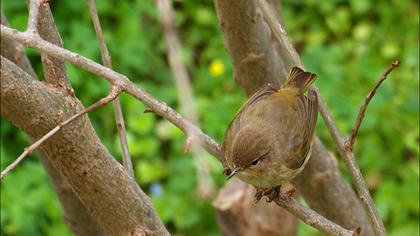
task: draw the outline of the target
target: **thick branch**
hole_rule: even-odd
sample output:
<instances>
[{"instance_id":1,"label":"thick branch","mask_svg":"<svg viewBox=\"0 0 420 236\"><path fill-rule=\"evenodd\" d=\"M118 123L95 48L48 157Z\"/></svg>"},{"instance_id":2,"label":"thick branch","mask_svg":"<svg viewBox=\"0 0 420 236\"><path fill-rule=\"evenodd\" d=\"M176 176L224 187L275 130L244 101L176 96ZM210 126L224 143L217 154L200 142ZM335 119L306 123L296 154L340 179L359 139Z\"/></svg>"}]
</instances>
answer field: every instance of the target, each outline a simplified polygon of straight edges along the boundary
<instances>
[{"instance_id":1,"label":"thick branch","mask_svg":"<svg viewBox=\"0 0 420 236\"><path fill-rule=\"evenodd\" d=\"M121 150L122 150L123 164L125 168L130 176L134 177L134 172L132 162L129 151L124 119L120 101L118 96L113 102L114 113L117 124L117 128L120 140ZM111 57L107 48L102 31L96 7L94 0L88 0L88 5L91 17L100 47L103 64L107 67L112 69L112 64Z\"/></svg>"},{"instance_id":2,"label":"thick branch","mask_svg":"<svg viewBox=\"0 0 420 236\"><path fill-rule=\"evenodd\" d=\"M283 73L281 64L276 61L277 56L272 48L272 44L270 34L270 30L265 23L260 12L256 12L257 5L255 1L244 0L232 1L215 0L218 18L224 33L226 47L232 59L234 74L233 74L235 81L239 83L243 88L248 97L269 81L277 84L282 78L280 77Z\"/></svg>"},{"instance_id":3,"label":"thick branch","mask_svg":"<svg viewBox=\"0 0 420 236\"><path fill-rule=\"evenodd\" d=\"M69 184L79 198L87 208L89 212L98 222L108 235L127 235L148 234L169 235L155 213L149 199L115 159L109 154L96 135L86 116L84 116L67 126L44 143L41 147L52 163ZM1 62L1 115L8 119L35 140L69 117L83 109L79 101L67 94L46 86L41 82L30 79L28 75L18 70L12 70L14 64L2 57Z\"/></svg>"},{"instance_id":4,"label":"thick branch","mask_svg":"<svg viewBox=\"0 0 420 236\"><path fill-rule=\"evenodd\" d=\"M43 66L45 81L50 84L56 87L64 90L71 95L74 95L73 89L71 87L67 78L67 70L64 61L41 52L41 58ZM58 31L52 14L49 6L48 1L43 0L39 8L39 14L38 18L37 31L40 37L43 39L60 47L63 47L63 43L60 35Z\"/></svg>"},{"instance_id":5,"label":"thick branch","mask_svg":"<svg viewBox=\"0 0 420 236\"><path fill-rule=\"evenodd\" d=\"M36 152L40 154L36 156L38 156L41 163L46 171L60 202L61 206L63 210L63 219L65 223L71 230L75 235L94 235L98 236L105 235L105 233L99 225L97 221L88 211L86 207L75 194L70 185L51 163L51 161L47 158L47 154L40 149L39 148Z\"/></svg>"},{"instance_id":6,"label":"thick branch","mask_svg":"<svg viewBox=\"0 0 420 236\"><path fill-rule=\"evenodd\" d=\"M65 224L77 235L104 235L104 233L98 224L96 220L92 217L83 204L75 195L69 184L67 183L52 164L45 153L40 150L38 155L37 155L49 178L61 204L63 217ZM13 62L31 76L27 79L37 80L37 76L34 71L21 45L20 44L10 40L1 38L1 55ZM1 19L1 24L8 26L6 18L2 12ZM13 65L14 70L19 70L19 68Z\"/></svg>"},{"instance_id":7,"label":"thick branch","mask_svg":"<svg viewBox=\"0 0 420 236\"><path fill-rule=\"evenodd\" d=\"M256 204L252 203L254 198L255 188L243 182L236 178L234 178L220 190L216 200L212 203L216 210L217 220L223 235L229 236L248 235L281 236L296 236L298 223L297 218L283 208L281 207L273 207L273 203L268 203L265 201L261 201Z\"/></svg>"},{"instance_id":8,"label":"thick branch","mask_svg":"<svg viewBox=\"0 0 420 236\"><path fill-rule=\"evenodd\" d=\"M337 166L337 160L335 156L324 147L319 138L315 138L311 159L308 163L304 170L294 181L298 187L298 191L304 196L305 200L312 209L340 225L344 226L349 229L355 229L359 227L362 229L361 235L372 235L373 233L364 210L361 206L360 202L355 193L344 179Z\"/></svg>"},{"instance_id":9,"label":"thick branch","mask_svg":"<svg viewBox=\"0 0 420 236\"><path fill-rule=\"evenodd\" d=\"M4 176L14 169L24 158L30 154L47 140L51 138L55 134L62 129L67 125L78 118L101 106L105 105L116 98L120 93L120 88L114 87L110 94L106 97L102 99L83 110L72 116L54 128L44 135L30 146L26 148L22 154L12 163L3 170L0 175L0 179L2 180Z\"/></svg>"}]
</instances>

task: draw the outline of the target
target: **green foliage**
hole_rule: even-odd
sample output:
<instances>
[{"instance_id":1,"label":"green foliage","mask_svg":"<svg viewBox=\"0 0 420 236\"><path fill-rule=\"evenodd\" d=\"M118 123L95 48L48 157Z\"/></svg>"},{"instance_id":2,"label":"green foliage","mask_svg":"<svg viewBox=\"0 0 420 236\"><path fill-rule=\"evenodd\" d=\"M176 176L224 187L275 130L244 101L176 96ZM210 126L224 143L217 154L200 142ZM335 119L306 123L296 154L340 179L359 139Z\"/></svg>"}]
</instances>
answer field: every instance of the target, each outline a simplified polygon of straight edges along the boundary
<instances>
[{"instance_id":1,"label":"green foliage","mask_svg":"<svg viewBox=\"0 0 420 236\"><path fill-rule=\"evenodd\" d=\"M9 178L5 178L1 184L1 224L2 228L1 235L7 235L72 235L65 225L64 225L58 201L48 182L48 180L42 167L33 160L28 160L10 174Z\"/></svg>"},{"instance_id":2,"label":"green foliage","mask_svg":"<svg viewBox=\"0 0 420 236\"><path fill-rule=\"evenodd\" d=\"M406 0L396 1L320 1L310 0L300 1L284 0L282 11L290 37L302 57L307 69L318 74L317 83L344 135L350 133L363 99L387 66L395 59L401 59L401 65L380 88L369 107L355 147L358 160L390 235L418 235L419 201L419 88L418 31L419 23L418 2ZM196 171L190 155L183 152L184 134L171 124L151 113L143 113L145 106L127 95L122 95L121 100L127 126L130 151L132 155L138 183L151 196L153 203L164 223L174 235L218 235L219 233L210 201L196 198ZM202 129L221 143L224 132L245 97L234 83L229 56L224 49L222 35L212 1L178 1L174 4L184 60L190 73ZM166 47L153 1L96 1L106 41L112 56L114 69L124 74L151 94L178 110L177 92L166 58ZM1 235L71 235L62 220L58 202L39 163L32 158L28 159L1 182ZM78 1L53 1L52 10L65 47L100 63L100 53L86 5ZM78 97L86 106L103 97L108 91L107 83L72 65L67 65L70 80ZM96 131L110 151L120 161L121 153L111 106L106 106L89 114ZM2 118L1 123L1 168L3 169L21 153L28 142L23 134ZM23 1L4 1L2 7L12 26L23 31L26 26L27 12ZM220 164L209 156L213 177L219 188L225 183ZM318 133L331 149L335 150L323 121L319 118ZM39 53L34 50L26 50L38 74L42 75ZM320 235L316 231L302 224L300 235ZM340 161L344 174L348 173Z\"/></svg>"}]
</instances>

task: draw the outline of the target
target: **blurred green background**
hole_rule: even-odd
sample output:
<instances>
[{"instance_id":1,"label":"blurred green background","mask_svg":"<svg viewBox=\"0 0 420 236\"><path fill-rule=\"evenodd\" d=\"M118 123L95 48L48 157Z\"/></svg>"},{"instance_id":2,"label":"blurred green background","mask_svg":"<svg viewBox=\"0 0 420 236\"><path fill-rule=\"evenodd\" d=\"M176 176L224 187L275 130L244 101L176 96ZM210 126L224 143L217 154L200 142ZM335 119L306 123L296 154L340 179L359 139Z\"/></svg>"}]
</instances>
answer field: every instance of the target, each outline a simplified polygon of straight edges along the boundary
<instances>
[{"instance_id":1,"label":"blurred green background","mask_svg":"<svg viewBox=\"0 0 420 236\"><path fill-rule=\"evenodd\" d=\"M381 216L390 235L406 236L419 235L419 8L418 1L367 1L359 0L345 1L287 0L281 2L286 27L308 70L318 74L317 83L342 132L349 135L362 101L375 82L395 58L401 60L401 65L380 88L369 107L355 147L358 160ZM145 106L129 96L122 95L121 99L128 132L129 145L135 168L137 181L150 196L163 222L173 235L219 235L211 200L197 199L196 194L196 171L190 155L183 152L184 134L171 124L153 114L144 114ZM202 129L221 143L224 132L245 97L233 80L230 59L223 45L223 38L212 1L177 1L174 5L176 12L176 22L183 47L182 53L191 77ZM179 106L175 84L166 59L166 48L154 1L96 1L107 44L112 56L114 69L127 76L156 97L178 110ZM1 182L1 235L72 235L62 221L59 204L44 172L37 159L31 156ZM52 10L65 47L101 63L99 48L85 1L52 1ZM108 90L107 82L68 64L69 77L77 96L86 106L106 95ZM109 150L120 160L121 156L112 107L108 105L88 114L97 132ZM25 135L5 119L1 118L1 170L11 163L29 143ZM2 2L2 8L12 26L20 30L25 30L28 12L23 1L8 0ZM219 189L225 182L220 164L207 153L212 176ZM328 147L336 153L322 119L318 121L317 131ZM39 53L33 50L26 50L36 70L42 77L42 67ZM321 235L317 231L301 223L298 235ZM339 160L340 169L348 177L344 164Z\"/></svg>"}]
</instances>

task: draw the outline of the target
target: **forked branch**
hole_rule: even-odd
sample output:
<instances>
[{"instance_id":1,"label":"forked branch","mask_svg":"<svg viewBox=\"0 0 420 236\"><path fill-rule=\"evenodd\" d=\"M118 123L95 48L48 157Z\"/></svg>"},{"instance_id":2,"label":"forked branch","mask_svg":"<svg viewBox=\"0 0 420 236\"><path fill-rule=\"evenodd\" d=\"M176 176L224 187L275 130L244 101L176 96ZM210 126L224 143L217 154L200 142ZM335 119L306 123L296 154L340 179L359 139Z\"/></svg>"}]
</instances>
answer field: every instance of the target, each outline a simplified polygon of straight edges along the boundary
<instances>
[{"instance_id":1,"label":"forked branch","mask_svg":"<svg viewBox=\"0 0 420 236\"><path fill-rule=\"evenodd\" d=\"M86 108L63 122L51 130L41 138L31 145L25 149L23 153L12 163L4 169L1 173L0 179L2 180L4 176L14 169L15 169L18 164L22 161L43 143L59 131L68 124L75 120L81 116L88 113L93 110L99 107L107 104L111 101L115 99L121 92L121 88L114 86L112 90L108 95L97 102Z\"/></svg>"},{"instance_id":2,"label":"forked branch","mask_svg":"<svg viewBox=\"0 0 420 236\"><path fill-rule=\"evenodd\" d=\"M127 77L78 54L45 41L39 37L12 29L1 24L1 36L18 42L28 47L32 47L56 57L69 62L105 79L111 84L121 87L122 91L126 92L146 104L152 111L166 119L185 132L189 132L189 134L193 139L193 141L204 147L207 151L218 159L225 167L225 162L222 150L219 144L215 142L212 138L207 135L199 128L191 122L185 119L177 112L163 102L156 99L145 91L134 84Z\"/></svg>"}]
</instances>

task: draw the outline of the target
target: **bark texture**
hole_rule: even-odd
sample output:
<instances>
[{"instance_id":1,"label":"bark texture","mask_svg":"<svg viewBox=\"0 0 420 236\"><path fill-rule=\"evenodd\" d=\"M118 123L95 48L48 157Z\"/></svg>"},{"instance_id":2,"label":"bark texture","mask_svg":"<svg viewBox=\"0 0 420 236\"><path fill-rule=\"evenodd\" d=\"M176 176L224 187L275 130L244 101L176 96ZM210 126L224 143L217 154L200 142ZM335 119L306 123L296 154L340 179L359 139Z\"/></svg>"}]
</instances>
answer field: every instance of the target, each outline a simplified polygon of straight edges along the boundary
<instances>
[{"instance_id":1,"label":"bark texture","mask_svg":"<svg viewBox=\"0 0 420 236\"><path fill-rule=\"evenodd\" d=\"M260 12L256 10L257 6L255 1L241 0L230 1L226 0L215 0L218 19L224 33L225 45L231 57L233 65L233 75L236 82L241 85L247 96L253 95L260 87L269 82L273 82L277 84L281 80L283 71L281 64L277 59L277 55L272 48L272 45L270 29L264 20Z\"/></svg>"},{"instance_id":2,"label":"bark texture","mask_svg":"<svg viewBox=\"0 0 420 236\"><path fill-rule=\"evenodd\" d=\"M288 71L292 65L290 58L284 48L279 48L279 44L272 43L272 35L258 8L255 0L240 0L236 1L222 0L215 0L217 15L223 31L225 40L225 45L232 59L235 79L247 95L251 95L263 85L275 79L280 85L286 77L287 73L284 68ZM317 141L311 159L301 175L297 177L298 188L302 193L309 206L331 220L348 229L362 227L362 235L374 235L364 210L356 195L335 165L331 164L336 162L336 158L325 149L321 142ZM320 178L321 173L328 173L331 175ZM257 58L251 55L259 55Z\"/></svg>"},{"instance_id":3,"label":"bark texture","mask_svg":"<svg viewBox=\"0 0 420 236\"><path fill-rule=\"evenodd\" d=\"M232 179L230 184L222 189L213 204L216 210L217 220L223 235L230 236L239 236L243 235L252 236L257 236L261 235L268 236L283 236L296 235L297 231L297 221L295 217L283 209L266 202L264 199L256 204L252 203L255 192L253 187L236 179Z\"/></svg>"},{"instance_id":4,"label":"bark texture","mask_svg":"<svg viewBox=\"0 0 420 236\"><path fill-rule=\"evenodd\" d=\"M312 209L323 215L338 224L354 230L359 226L362 230L362 235L374 235L365 212L355 193L344 179L337 167L337 159L332 153L327 150L317 137L314 142L314 146L312 156L305 169L295 180L301 193Z\"/></svg>"},{"instance_id":5,"label":"bark texture","mask_svg":"<svg viewBox=\"0 0 420 236\"><path fill-rule=\"evenodd\" d=\"M24 52L23 47L19 43L12 41L8 39L2 38L1 41L1 55L7 58L29 74L35 79L37 77L31 65L29 60ZM8 22L3 12L1 12L1 24L7 26L9 26Z\"/></svg>"},{"instance_id":6,"label":"bark texture","mask_svg":"<svg viewBox=\"0 0 420 236\"><path fill-rule=\"evenodd\" d=\"M44 152L39 151L37 156L46 172L58 197L62 210L63 218L66 225L77 235L104 235L104 233L94 218L92 217L83 204L76 196L70 186L63 178L49 160ZM2 38L1 43L1 55L13 62L23 70L30 75L30 79L38 80L36 75L28 59L24 53L23 48L21 45L8 39ZM2 13L1 18L1 24L8 25L6 17ZM15 58L20 58L19 60L15 60Z\"/></svg>"},{"instance_id":7,"label":"bark texture","mask_svg":"<svg viewBox=\"0 0 420 236\"><path fill-rule=\"evenodd\" d=\"M41 56L44 72L45 81L51 84L66 90L69 94L73 94L73 91L67 79L67 72L66 67L64 61L54 57L50 56L45 53L41 53ZM49 6L49 4L41 4L39 10L38 24L37 26L38 32L41 38L58 46L63 47L63 43L60 35L57 30L55 22Z\"/></svg>"},{"instance_id":8,"label":"bark texture","mask_svg":"<svg viewBox=\"0 0 420 236\"><path fill-rule=\"evenodd\" d=\"M89 212L97 221L107 235L169 235L154 210L149 199L119 163L109 154L96 135L87 117L84 116L65 127L41 146L42 150L48 157L52 164L81 201L87 208ZM9 60L1 57L1 115L9 120L33 139L38 139L44 134L72 115L83 109L79 101L65 92L47 84L35 80Z\"/></svg>"},{"instance_id":9,"label":"bark texture","mask_svg":"<svg viewBox=\"0 0 420 236\"><path fill-rule=\"evenodd\" d=\"M105 234L97 222L95 218L91 216L87 209L79 199L74 193L69 183L63 179L64 178L60 175L47 157L45 153L41 151L38 151L38 157L50 180L56 193L63 211L63 219L65 223L71 230L75 235L84 236L97 235L95 236L105 235Z\"/></svg>"}]
</instances>

